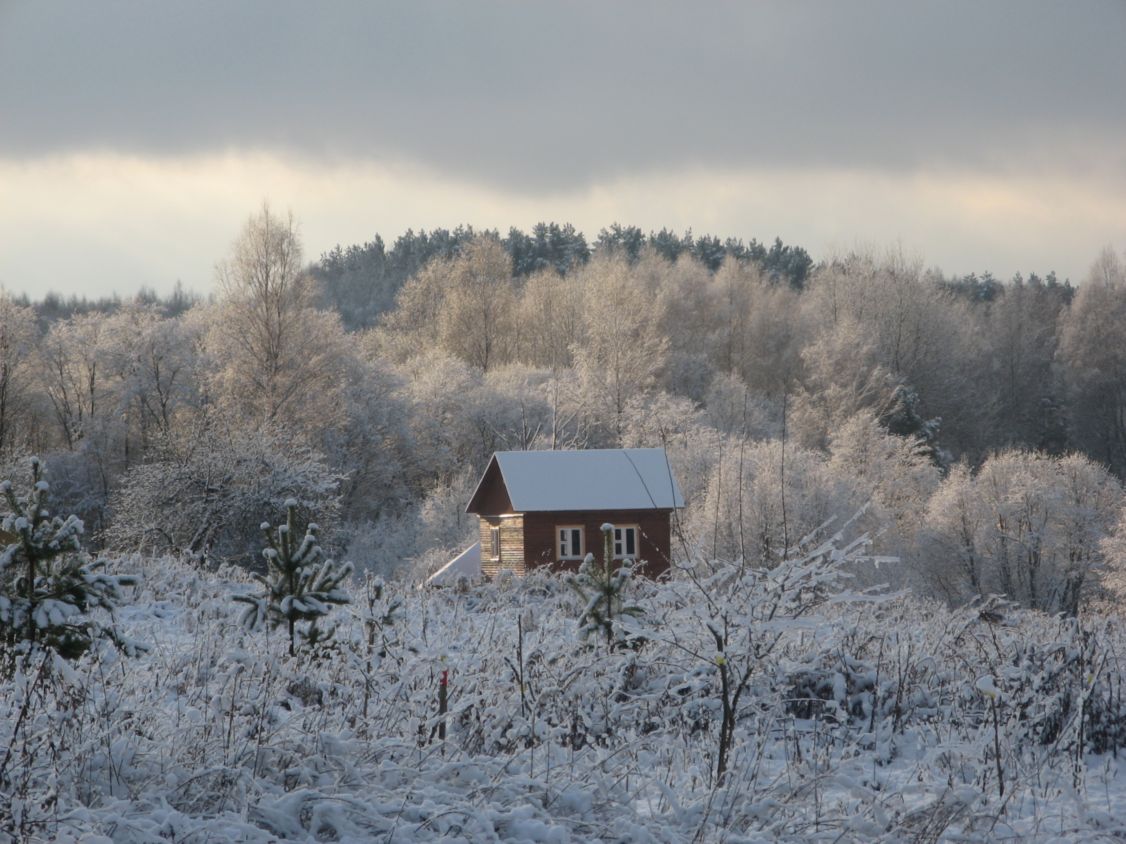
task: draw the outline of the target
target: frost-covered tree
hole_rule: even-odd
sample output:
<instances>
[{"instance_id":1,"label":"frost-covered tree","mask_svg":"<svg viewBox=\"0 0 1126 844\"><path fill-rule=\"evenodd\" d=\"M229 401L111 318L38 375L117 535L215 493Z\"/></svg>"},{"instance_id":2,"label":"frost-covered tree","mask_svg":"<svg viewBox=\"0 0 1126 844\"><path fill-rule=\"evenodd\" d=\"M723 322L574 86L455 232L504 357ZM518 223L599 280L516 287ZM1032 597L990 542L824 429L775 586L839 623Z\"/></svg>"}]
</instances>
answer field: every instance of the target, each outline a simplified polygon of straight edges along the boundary
<instances>
[{"instance_id":1,"label":"frost-covered tree","mask_svg":"<svg viewBox=\"0 0 1126 844\"><path fill-rule=\"evenodd\" d=\"M295 499L285 501L286 521L274 530L267 521L260 525L267 544L261 553L266 561L266 573L255 575L265 589L258 595L234 595L235 600L249 605L242 616L244 627L252 630L268 623L272 629L283 626L287 629L289 654L295 656L298 640L310 647L322 645L332 637L333 629L323 624L334 608L351 602L343 585L354 570L350 562L337 563L325 555L318 542L318 524L309 522L303 538L298 539L297 517L298 503Z\"/></svg>"},{"instance_id":2,"label":"frost-covered tree","mask_svg":"<svg viewBox=\"0 0 1126 844\"><path fill-rule=\"evenodd\" d=\"M882 254L854 253L833 259L816 273L800 302L806 323L819 333L840 330L851 321L853 331L870 345L862 372L874 373L877 366L890 376L893 386L908 383L919 395L919 413L926 418L942 418L945 438L964 448L977 446L991 396L980 375L989 364L985 344L966 303L958 300L923 272L921 260L907 258L897 249ZM857 374L857 363L844 359L846 380L828 381L843 386L865 383Z\"/></svg>"},{"instance_id":3,"label":"frost-covered tree","mask_svg":"<svg viewBox=\"0 0 1126 844\"><path fill-rule=\"evenodd\" d=\"M493 237L483 236L474 240L445 268L447 273L443 305L437 325L442 347L483 372L509 362L519 341L519 324L514 318L517 301L512 278L512 263L502 244Z\"/></svg>"},{"instance_id":4,"label":"frost-covered tree","mask_svg":"<svg viewBox=\"0 0 1126 844\"><path fill-rule=\"evenodd\" d=\"M661 447L673 443L687 443L705 423L703 410L694 401L662 391L657 391L636 396L627 407L627 418L622 438L622 446L628 448Z\"/></svg>"},{"instance_id":5,"label":"frost-covered tree","mask_svg":"<svg viewBox=\"0 0 1126 844\"><path fill-rule=\"evenodd\" d=\"M1061 286L1049 287L1034 276L1027 282L1018 276L993 303L985 315L984 324L986 341L996 368L983 374L995 384L992 402L992 441L1006 447L1024 444L1039 448L1061 445L1045 428L1053 425L1051 414L1062 393L1059 373L1052 370L1057 351L1059 315L1066 301Z\"/></svg>"},{"instance_id":6,"label":"frost-covered tree","mask_svg":"<svg viewBox=\"0 0 1126 844\"><path fill-rule=\"evenodd\" d=\"M981 594L1000 593L1033 609L1077 615L1085 601L1096 592L1104 567L1105 539L1110 536L1124 499L1121 485L1105 468L1078 454L1057 458L1041 453L1006 451L989 458L974 477L964 469L956 469L935 495L928 508L927 525L920 538L919 553L929 576L954 601Z\"/></svg>"},{"instance_id":7,"label":"frost-covered tree","mask_svg":"<svg viewBox=\"0 0 1126 844\"><path fill-rule=\"evenodd\" d=\"M257 526L264 513L276 512L287 499L295 499L303 514L318 513L331 523L338 513L340 476L326 465L318 453L269 425L253 430L234 426L220 417L212 417L199 426L173 432L161 440L150 461L129 469L111 500L111 522L104 536L109 546L125 550L179 551L205 561L251 565L257 555Z\"/></svg>"},{"instance_id":8,"label":"frost-covered tree","mask_svg":"<svg viewBox=\"0 0 1126 844\"><path fill-rule=\"evenodd\" d=\"M940 481L939 471L933 462L926 443L920 438L900 436L890 433L869 413L862 412L847 421L831 435L828 467L838 484L850 489L857 500L870 502L864 523L870 528L877 550L881 553L900 555L913 539L929 500Z\"/></svg>"},{"instance_id":9,"label":"frost-covered tree","mask_svg":"<svg viewBox=\"0 0 1126 844\"><path fill-rule=\"evenodd\" d=\"M511 260L498 239L490 235L481 235L465 245L455 256L432 261L405 284L396 299L396 309L382 320L378 333L381 352L399 361L437 348L482 371L510 362L519 343L519 324L515 317L517 299L513 282Z\"/></svg>"},{"instance_id":10,"label":"frost-covered tree","mask_svg":"<svg viewBox=\"0 0 1126 844\"><path fill-rule=\"evenodd\" d=\"M549 370L531 368L521 364L511 364L489 371L485 376L483 386L484 393L483 412L478 418L483 440L490 439L495 443L494 450L525 450L541 447L551 436L554 417L552 403L554 376Z\"/></svg>"},{"instance_id":11,"label":"frost-covered tree","mask_svg":"<svg viewBox=\"0 0 1126 844\"><path fill-rule=\"evenodd\" d=\"M951 468L947 476L929 500L918 538L917 552L912 556L927 591L944 597L952 603L962 603L978 596L988 594L986 579L988 562L981 544L991 516L980 506L972 472L966 464L960 463Z\"/></svg>"},{"instance_id":12,"label":"frost-covered tree","mask_svg":"<svg viewBox=\"0 0 1126 844\"><path fill-rule=\"evenodd\" d=\"M212 364L210 387L219 403L255 423L265 422L306 436L336 422L341 409L349 348L337 314L316 309L314 284L303 268L300 237L292 215L282 218L266 206L247 222L228 259L219 264L217 272L222 295L220 302L207 310L209 331L203 347ZM319 401L309 401L314 393Z\"/></svg>"},{"instance_id":13,"label":"frost-covered tree","mask_svg":"<svg viewBox=\"0 0 1126 844\"><path fill-rule=\"evenodd\" d=\"M31 404L34 380L34 355L38 338L35 313L33 309L15 304L6 293L0 290L0 459L26 439L29 433L28 427L35 425Z\"/></svg>"},{"instance_id":14,"label":"frost-covered tree","mask_svg":"<svg viewBox=\"0 0 1126 844\"><path fill-rule=\"evenodd\" d=\"M106 316L94 313L75 317L53 325L40 346L40 378L50 402L63 442L68 450L74 450L83 439L95 436L116 423L113 412L115 403L109 388L106 360L108 337L105 331ZM104 452L107 443L103 437L99 446Z\"/></svg>"},{"instance_id":15,"label":"frost-covered tree","mask_svg":"<svg viewBox=\"0 0 1126 844\"><path fill-rule=\"evenodd\" d=\"M750 566L773 566L787 553L828 521L849 519L865 501L831 472L823 454L780 441L744 442L737 438L728 438L709 474L705 490L690 501L685 520L690 535L709 558L728 561L739 560Z\"/></svg>"},{"instance_id":16,"label":"frost-covered tree","mask_svg":"<svg viewBox=\"0 0 1126 844\"><path fill-rule=\"evenodd\" d=\"M1070 309L1061 319L1060 351L1070 389L1075 442L1089 454L1106 463L1121 477L1126 476L1126 267L1113 251L1106 249L1092 268L1087 282L1081 286Z\"/></svg>"},{"instance_id":17,"label":"frost-covered tree","mask_svg":"<svg viewBox=\"0 0 1126 844\"><path fill-rule=\"evenodd\" d=\"M624 432L626 407L634 397L655 385L658 374L666 362L668 341L660 329L661 304L658 297L645 290L623 259L595 259L584 271L584 333L576 342L573 352L582 387L586 409L600 425L605 444L616 445Z\"/></svg>"},{"instance_id":18,"label":"frost-covered tree","mask_svg":"<svg viewBox=\"0 0 1126 844\"><path fill-rule=\"evenodd\" d=\"M341 516L347 520L368 521L385 509L413 498L425 477L416 460L416 447L410 426L414 412L404 396L402 379L385 361L358 359L349 363L348 388L343 392L341 422L337 425L326 425L315 438L315 444L323 454L327 465L344 468L341 490Z\"/></svg>"},{"instance_id":19,"label":"frost-covered tree","mask_svg":"<svg viewBox=\"0 0 1126 844\"><path fill-rule=\"evenodd\" d=\"M710 289L714 304L710 318L713 328L710 356L719 372L737 374L754 392L776 396L790 388L801 371L801 348L806 339L797 294L787 286L774 284L764 278L757 265L727 260L711 280Z\"/></svg>"},{"instance_id":20,"label":"frost-covered tree","mask_svg":"<svg viewBox=\"0 0 1126 844\"><path fill-rule=\"evenodd\" d=\"M668 341L664 362L657 374L659 387L700 401L714 373L714 365L707 355L716 314L709 285L711 275L700 262L686 252L676 261L668 261L652 246L646 246L629 272L639 293L655 303L656 331Z\"/></svg>"},{"instance_id":21,"label":"frost-covered tree","mask_svg":"<svg viewBox=\"0 0 1126 844\"><path fill-rule=\"evenodd\" d=\"M5 545L0 545L0 636L7 647L21 640L40 644L68 658L74 658L85 652L97 638L109 638L122 645L112 626L103 625L90 614L97 608L112 611L123 599L122 589L135 583L137 578L127 575L110 575L101 571L103 563L90 561L83 553L80 539L84 524L75 516L51 516L48 499L49 486L43 475L43 466L37 457L31 460L31 482L25 494L18 496L10 480L0 481L0 491L8 510L0 521L0 529L13 538Z\"/></svg>"},{"instance_id":22,"label":"frost-covered tree","mask_svg":"<svg viewBox=\"0 0 1126 844\"><path fill-rule=\"evenodd\" d=\"M554 373L572 365L571 345L581 333L583 322L582 288L572 279L562 277L553 271L540 271L526 279L520 292L515 318L525 328L520 333L517 355L525 364L546 368Z\"/></svg>"},{"instance_id":23,"label":"frost-covered tree","mask_svg":"<svg viewBox=\"0 0 1126 844\"><path fill-rule=\"evenodd\" d=\"M1100 549L1106 564L1106 570L1103 579L1103 584L1113 604L1119 606L1126 600L1126 506L1120 512L1110 532L1100 541Z\"/></svg>"},{"instance_id":24,"label":"frost-covered tree","mask_svg":"<svg viewBox=\"0 0 1126 844\"><path fill-rule=\"evenodd\" d=\"M912 446L924 454L936 465L942 467L948 465L951 456L937 444L942 420L938 418L926 419L919 413L919 396L915 389L905 384L900 384L893 391L887 406L879 419L880 424L891 434L904 438L911 442Z\"/></svg>"},{"instance_id":25,"label":"frost-covered tree","mask_svg":"<svg viewBox=\"0 0 1126 844\"><path fill-rule=\"evenodd\" d=\"M446 277L445 262L435 260L429 263L405 282L395 297L395 307L382 316L378 325L371 333L368 343L373 353L399 363L419 355L434 352L439 345L436 328L443 307Z\"/></svg>"},{"instance_id":26,"label":"frost-covered tree","mask_svg":"<svg viewBox=\"0 0 1126 844\"><path fill-rule=\"evenodd\" d=\"M106 367L111 378L117 412L127 417L130 424L128 443L139 460L153 436L169 431L178 413L194 408L199 402L201 367L199 337L201 327L197 318L167 318L154 306L137 303L123 308L106 320Z\"/></svg>"},{"instance_id":27,"label":"frost-covered tree","mask_svg":"<svg viewBox=\"0 0 1126 844\"><path fill-rule=\"evenodd\" d=\"M717 374L709 386L703 405L709 424L723 433L744 435L752 439L767 439L780 437L782 432L782 401L757 393L752 393L744 382L735 374Z\"/></svg>"},{"instance_id":28,"label":"frost-covered tree","mask_svg":"<svg viewBox=\"0 0 1126 844\"><path fill-rule=\"evenodd\" d=\"M480 429L473 421L479 410L477 403L482 394L483 375L460 359L438 350L431 350L409 359L395 370L400 379L401 389L399 394L410 409L409 423L411 435L415 445L414 454L421 476L430 479L452 477L466 462L476 466L487 457L480 442Z\"/></svg>"},{"instance_id":29,"label":"frost-covered tree","mask_svg":"<svg viewBox=\"0 0 1126 844\"><path fill-rule=\"evenodd\" d=\"M880 361L876 344L859 321L844 316L837 323L825 326L802 352L805 375L795 397L787 422L796 440L803 445L824 448L831 433L857 414L865 411L880 415L888 409L889 400L898 382L893 375Z\"/></svg>"},{"instance_id":30,"label":"frost-covered tree","mask_svg":"<svg viewBox=\"0 0 1126 844\"><path fill-rule=\"evenodd\" d=\"M1072 617L1078 615L1080 607L1096 590L1105 574L1106 560L1101 542L1112 530L1114 520L1124 501L1122 484L1101 465L1082 455L1072 453L1056 459L1056 475L1059 486L1059 501L1055 523L1055 535L1060 546L1058 598L1060 609Z\"/></svg>"}]
</instances>

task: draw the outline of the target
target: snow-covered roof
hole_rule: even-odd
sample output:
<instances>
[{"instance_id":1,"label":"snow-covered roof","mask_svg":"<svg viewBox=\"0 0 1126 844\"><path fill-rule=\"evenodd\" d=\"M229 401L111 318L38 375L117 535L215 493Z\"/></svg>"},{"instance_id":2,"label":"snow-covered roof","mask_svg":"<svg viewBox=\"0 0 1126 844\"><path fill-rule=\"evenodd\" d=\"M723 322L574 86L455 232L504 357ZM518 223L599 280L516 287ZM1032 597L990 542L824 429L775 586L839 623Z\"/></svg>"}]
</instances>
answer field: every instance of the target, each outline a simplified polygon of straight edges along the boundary
<instances>
[{"instance_id":1,"label":"snow-covered roof","mask_svg":"<svg viewBox=\"0 0 1126 844\"><path fill-rule=\"evenodd\" d=\"M426 584L431 585L446 586L455 584L460 576L464 576L472 581L482 576L480 542L476 542L428 578Z\"/></svg>"},{"instance_id":2,"label":"snow-covered roof","mask_svg":"<svg viewBox=\"0 0 1126 844\"><path fill-rule=\"evenodd\" d=\"M672 473L665 450L660 448L618 449L558 451L521 451L497 452L493 458L500 472L514 512L602 510L668 509L684 507L683 499ZM489 475L487 468L467 508L471 512L475 500Z\"/></svg>"}]
</instances>

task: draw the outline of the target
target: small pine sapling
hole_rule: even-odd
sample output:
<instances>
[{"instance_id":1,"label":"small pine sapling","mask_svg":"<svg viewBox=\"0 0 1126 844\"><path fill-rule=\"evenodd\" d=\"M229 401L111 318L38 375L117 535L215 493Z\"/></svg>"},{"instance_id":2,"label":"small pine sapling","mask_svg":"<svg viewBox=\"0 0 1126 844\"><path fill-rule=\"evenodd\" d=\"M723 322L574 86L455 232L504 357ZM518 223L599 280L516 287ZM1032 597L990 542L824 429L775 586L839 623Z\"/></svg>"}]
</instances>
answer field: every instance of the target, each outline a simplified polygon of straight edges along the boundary
<instances>
[{"instance_id":1,"label":"small pine sapling","mask_svg":"<svg viewBox=\"0 0 1126 844\"><path fill-rule=\"evenodd\" d=\"M644 612L641 607L624 603L626 586L633 574L633 561L625 558L616 569L613 563L613 525L608 523L601 526L604 540L603 559L600 565L591 553L587 554L577 574L567 578L567 582L586 603L579 622L582 635L601 633L609 646L613 644L615 619L625 616L641 616Z\"/></svg>"},{"instance_id":2,"label":"small pine sapling","mask_svg":"<svg viewBox=\"0 0 1126 844\"><path fill-rule=\"evenodd\" d=\"M234 599L249 604L242 617L243 626L252 630L268 622L272 629L285 625L288 631L290 655L295 655L298 637L311 647L323 646L331 637L334 630L317 625L336 607L351 602L342 585L354 569L350 562L338 563L325 556L317 541L318 525L309 522L303 539L298 543L295 529L297 501L289 498L285 504L287 512L286 522L276 528L276 540L268 521L261 525L267 544L262 553L267 562L267 572L254 575L265 586L265 591L257 595L236 595Z\"/></svg>"},{"instance_id":3,"label":"small pine sapling","mask_svg":"<svg viewBox=\"0 0 1126 844\"><path fill-rule=\"evenodd\" d=\"M44 468L38 457L31 459L31 487L23 498L17 496L9 479L0 483L0 490L9 511L0 522L0 529L11 537L11 541L0 547L0 639L9 646L21 641L40 644L71 660L86 652L96 639L108 639L126 651L137 647L122 640L112 626L103 626L89 616L90 610L101 607L111 612L123 599L122 588L136 583L138 579L131 575L109 575L101 572L105 561L91 561L83 552L80 538L83 532L83 522L75 516L51 516L48 506L49 485L43 478Z\"/></svg>"}]
</instances>

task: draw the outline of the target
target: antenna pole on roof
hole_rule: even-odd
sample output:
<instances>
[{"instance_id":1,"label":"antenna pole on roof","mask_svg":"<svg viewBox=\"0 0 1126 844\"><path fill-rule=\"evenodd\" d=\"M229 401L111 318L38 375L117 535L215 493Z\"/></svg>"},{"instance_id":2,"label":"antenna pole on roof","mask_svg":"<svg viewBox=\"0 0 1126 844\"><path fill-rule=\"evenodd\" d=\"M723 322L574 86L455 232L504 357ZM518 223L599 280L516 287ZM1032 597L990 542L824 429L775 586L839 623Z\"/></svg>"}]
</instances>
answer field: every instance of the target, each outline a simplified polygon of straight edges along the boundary
<instances>
[{"instance_id":1,"label":"antenna pole on roof","mask_svg":"<svg viewBox=\"0 0 1126 844\"><path fill-rule=\"evenodd\" d=\"M675 507L676 501L676 488L667 451L667 433L662 427L660 434L662 446L665 452L665 459L670 491L670 500L674 506L672 512L672 519L677 537L681 543L686 561L689 557L689 550L680 517L679 510ZM669 562L671 567L672 562L670 558Z\"/></svg>"},{"instance_id":2,"label":"antenna pole on roof","mask_svg":"<svg viewBox=\"0 0 1126 844\"><path fill-rule=\"evenodd\" d=\"M626 449L621 449L623 454L632 466L640 481L642 486L650 500L653 509L658 509L656 502L643 477L638 468ZM672 502L675 506L675 497ZM666 461L667 463L667 454Z\"/></svg>"}]
</instances>

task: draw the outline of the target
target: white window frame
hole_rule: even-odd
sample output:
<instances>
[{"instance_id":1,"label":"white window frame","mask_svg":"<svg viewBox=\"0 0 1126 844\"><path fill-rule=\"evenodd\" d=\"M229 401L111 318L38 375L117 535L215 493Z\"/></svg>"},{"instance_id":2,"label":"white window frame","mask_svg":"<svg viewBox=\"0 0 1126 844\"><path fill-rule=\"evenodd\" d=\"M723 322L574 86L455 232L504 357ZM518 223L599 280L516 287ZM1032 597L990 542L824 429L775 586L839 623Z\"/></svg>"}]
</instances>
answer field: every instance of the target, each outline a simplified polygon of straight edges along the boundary
<instances>
[{"instance_id":1,"label":"white window frame","mask_svg":"<svg viewBox=\"0 0 1126 844\"><path fill-rule=\"evenodd\" d=\"M490 559L495 560L500 560L501 552L500 526L490 526Z\"/></svg>"},{"instance_id":2,"label":"white window frame","mask_svg":"<svg viewBox=\"0 0 1126 844\"><path fill-rule=\"evenodd\" d=\"M638 559L640 548L640 530L637 524L628 525L615 525L612 538L613 546L613 556L615 560L629 559L634 560ZM633 531L634 547L633 553L627 553L626 531Z\"/></svg>"},{"instance_id":3,"label":"white window frame","mask_svg":"<svg viewBox=\"0 0 1126 844\"><path fill-rule=\"evenodd\" d=\"M585 556L585 529L583 525L570 525L555 525L557 559L562 560L582 560ZM578 531L579 545L578 549L570 548L573 537L573 531ZM568 532L566 539L562 535L564 531ZM564 553L565 545L567 553Z\"/></svg>"}]
</instances>

